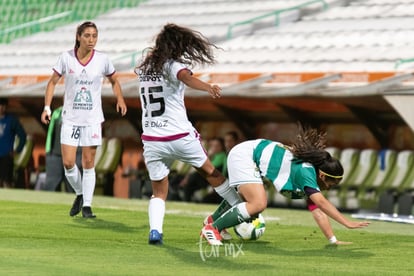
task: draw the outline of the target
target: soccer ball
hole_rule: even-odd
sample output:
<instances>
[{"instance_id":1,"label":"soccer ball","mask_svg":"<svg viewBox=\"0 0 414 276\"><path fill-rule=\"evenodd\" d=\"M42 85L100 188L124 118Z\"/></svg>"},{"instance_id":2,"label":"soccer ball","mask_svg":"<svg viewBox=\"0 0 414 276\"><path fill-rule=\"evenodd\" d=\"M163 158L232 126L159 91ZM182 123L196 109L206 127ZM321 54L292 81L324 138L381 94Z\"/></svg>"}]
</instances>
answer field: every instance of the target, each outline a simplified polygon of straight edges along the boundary
<instances>
[{"instance_id":1,"label":"soccer ball","mask_svg":"<svg viewBox=\"0 0 414 276\"><path fill-rule=\"evenodd\" d=\"M259 213L258 217L250 222L243 222L240 224L233 227L233 228L235 232L238 237L244 240L256 240L258 239L264 234L265 230L265 221L262 215L260 214Z\"/></svg>"}]
</instances>

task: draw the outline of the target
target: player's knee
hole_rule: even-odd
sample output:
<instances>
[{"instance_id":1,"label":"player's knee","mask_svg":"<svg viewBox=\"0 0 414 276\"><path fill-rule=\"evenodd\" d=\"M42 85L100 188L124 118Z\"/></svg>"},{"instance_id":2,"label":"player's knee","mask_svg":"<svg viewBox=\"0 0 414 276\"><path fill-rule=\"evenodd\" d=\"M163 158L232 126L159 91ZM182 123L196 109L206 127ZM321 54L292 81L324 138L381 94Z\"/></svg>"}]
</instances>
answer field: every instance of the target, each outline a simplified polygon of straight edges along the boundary
<instances>
[{"instance_id":1,"label":"player's knee","mask_svg":"<svg viewBox=\"0 0 414 276\"><path fill-rule=\"evenodd\" d=\"M267 199L266 198L252 202L252 213L257 214L258 214L265 210L267 206Z\"/></svg>"},{"instance_id":2,"label":"player's knee","mask_svg":"<svg viewBox=\"0 0 414 276\"><path fill-rule=\"evenodd\" d=\"M73 161L65 161L64 159L63 164L63 165L66 170L70 170L71 169L75 166L75 162Z\"/></svg>"},{"instance_id":3,"label":"player's knee","mask_svg":"<svg viewBox=\"0 0 414 276\"><path fill-rule=\"evenodd\" d=\"M90 158L85 158L82 160L82 164L83 168L93 168L94 166L94 159Z\"/></svg>"},{"instance_id":4,"label":"player's knee","mask_svg":"<svg viewBox=\"0 0 414 276\"><path fill-rule=\"evenodd\" d=\"M259 202L258 202L257 206L258 212L259 213L265 210L267 206L267 200L265 197L265 199Z\"/></svg>"}]
</instances>

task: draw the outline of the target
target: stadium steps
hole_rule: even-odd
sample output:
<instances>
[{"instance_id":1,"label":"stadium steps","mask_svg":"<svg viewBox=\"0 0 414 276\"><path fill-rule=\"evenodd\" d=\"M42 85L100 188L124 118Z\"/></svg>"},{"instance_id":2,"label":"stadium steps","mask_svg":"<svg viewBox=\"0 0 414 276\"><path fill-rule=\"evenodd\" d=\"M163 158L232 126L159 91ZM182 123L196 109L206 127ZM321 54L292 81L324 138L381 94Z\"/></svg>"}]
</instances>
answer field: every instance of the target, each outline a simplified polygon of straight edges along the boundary
<instances>
[{"instance_id":1,"label":"stadium steps","mask_svg":"<svg viewBox=\"0 0 414 276\"><path fill-rule=\"evenodd\" d=\"M14 0L1 0L0 25L0 43L9 43L17 38L27 36L40 31L49 31L66 24L82 20L92 19L101 14L107 12L112 9L126 7L132 7L140 4L143 0L132 0L114 1L110 0L90 1L79 0L67 1L43 0L33 0L19 1L22 3L16 4ZM67 16L46 22L42 22L48 17L60 14L66 12L72 12ZM13 32L10 30L16 28Z\"/></svg>"}]
</instances>

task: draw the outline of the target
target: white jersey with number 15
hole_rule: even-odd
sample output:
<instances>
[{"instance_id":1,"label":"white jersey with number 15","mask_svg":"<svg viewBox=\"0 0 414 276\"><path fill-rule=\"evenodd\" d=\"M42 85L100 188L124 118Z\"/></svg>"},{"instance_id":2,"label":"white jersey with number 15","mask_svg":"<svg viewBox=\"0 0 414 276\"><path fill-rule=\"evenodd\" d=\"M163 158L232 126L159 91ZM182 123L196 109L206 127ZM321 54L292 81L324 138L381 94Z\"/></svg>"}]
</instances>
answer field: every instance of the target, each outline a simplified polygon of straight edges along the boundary
<instances>
[{"instance_id":1,"label":"white jersey with number 15","mask_svg":"<svg viewBox=\"0 0 414 276\"><path fill-rule=\"evenodd\" d=\"M142 111L142 122L143 132L146 136L161 137L184 133L191 131L193 127L187 116L184 100L184 96L185 84L176 78L181 70L189 70L184 64L173 61L169 61L164 66L164 70L163 74L160 73L146 74L140 71L136 72L139 77L140 88L139 89Z\"/></svg>"}]
</instances>

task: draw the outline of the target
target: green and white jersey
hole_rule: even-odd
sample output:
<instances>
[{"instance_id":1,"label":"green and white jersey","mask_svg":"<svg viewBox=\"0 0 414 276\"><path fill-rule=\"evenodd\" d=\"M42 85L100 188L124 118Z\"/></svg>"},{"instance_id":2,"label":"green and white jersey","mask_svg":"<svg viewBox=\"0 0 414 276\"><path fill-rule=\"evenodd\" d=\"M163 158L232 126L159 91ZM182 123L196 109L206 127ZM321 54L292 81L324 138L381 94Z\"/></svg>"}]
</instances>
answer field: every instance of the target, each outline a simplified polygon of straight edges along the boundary
<instances>
[{"instance_id":1,"label":"green and white jersey","mask_svg":"<svg viewBox=\"0 0 414 276\"><path fill-rule=\"evenodd\" d=\"M320 191L317 181L316 173L314 167L309 163L300 163L292 162L294 157L292 153L281 143L268 140L260 139L253 150L253 159L260 172L261 176L269 180L282 195L293 199L304 198L305 196L304 188L307 186Z\"/></svg>"}]
</instances>

